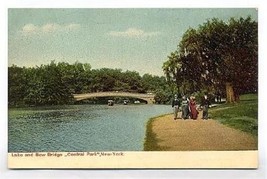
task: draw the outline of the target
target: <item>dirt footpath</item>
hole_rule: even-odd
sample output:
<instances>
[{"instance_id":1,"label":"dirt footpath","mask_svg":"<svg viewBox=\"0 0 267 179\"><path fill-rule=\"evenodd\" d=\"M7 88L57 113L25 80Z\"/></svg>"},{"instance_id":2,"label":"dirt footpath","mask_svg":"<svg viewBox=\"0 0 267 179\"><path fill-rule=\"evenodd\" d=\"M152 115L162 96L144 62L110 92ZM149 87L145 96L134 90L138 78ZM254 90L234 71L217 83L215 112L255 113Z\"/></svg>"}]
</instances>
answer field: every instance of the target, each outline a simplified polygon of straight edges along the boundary
<instances>
[{"instance_id":1,"label":"dirt footpath","mask_svg":"<svg viewBox=\"0 0 267 179\"><path fill-rule=\"evenodd\" d=\"M152 130L157 136L158 145L165 150L170 151L182 151L209 150L257 150L257 138L247 133L231 128L219 123L219 122L211 119L205 120L200 119L202 112L200 112L197 120L188 119L186 120L180 119L174 120L173 115L169 115L157 118L153 121L152 126Z\"/></svg>"}]
</instances>

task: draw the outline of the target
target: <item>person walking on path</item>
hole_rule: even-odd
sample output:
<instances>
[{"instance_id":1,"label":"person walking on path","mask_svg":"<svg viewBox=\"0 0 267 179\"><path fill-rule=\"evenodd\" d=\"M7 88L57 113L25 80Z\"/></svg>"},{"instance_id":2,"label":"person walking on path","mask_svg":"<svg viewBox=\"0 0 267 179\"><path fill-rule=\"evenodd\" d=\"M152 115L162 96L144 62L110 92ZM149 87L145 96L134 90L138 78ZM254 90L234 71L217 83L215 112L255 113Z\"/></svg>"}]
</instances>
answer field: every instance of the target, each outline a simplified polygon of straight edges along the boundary
<instances>
[{"instance_id":1,"label":"person walking on path","mask_svg":"<svg viewBox=\"0 0 267 179\"><path fill-rule=\"evenodd\" d=\"M172 102L172 106L174 111L174 120L176 120L178 115L180 104L180 102L177 95L175 94L174 98Z\"/></svg>"},{"instance_id":2,"label":"person walking on path","mask_svg":"<svg viewBox=\"0 0 267 179\"><path fill-rule=\"evenodd\" d=\"M196 97L192 96L190 98L189 104L190 114L190 118L194 120L196 120L198 116L198 112L199 113L196 108L196 103L195 98Z\"/></svg>"},{"instance_id":3,"label":"person walking on path","mask_svg":"<svg viewBox=\"0 0 267 179\"><path fill-rule=\"evenodd\" d=\"M221 102L221 92L218 90L215 95L216 95L216 102L219 103Z\"/></svg>"},{"instance_id":4,"label":"person walking on path","mask_svg":"<svg viewBox=\"0 0 267 179\"><path fill-rule=\"evenodd\" d=\"M182 119L184 119L184 120L188 118L189 114L189 110L188 101L185 95L184 97L183 95L181 104L182 112Z\"/></svg>"},{"instance_id":5,"label":"person walking on path","mask_svg":"<svg viewBox=\"0 0 267 179\"><path fill-rule=\"evenodd\" d=\"M209 100L207 95L205 94L203 98L201 104L202 109L203 107L203 114L202 118L203 120L207 120L208 118L208 109L211 104Z\"/></svg>"}]
</instances>

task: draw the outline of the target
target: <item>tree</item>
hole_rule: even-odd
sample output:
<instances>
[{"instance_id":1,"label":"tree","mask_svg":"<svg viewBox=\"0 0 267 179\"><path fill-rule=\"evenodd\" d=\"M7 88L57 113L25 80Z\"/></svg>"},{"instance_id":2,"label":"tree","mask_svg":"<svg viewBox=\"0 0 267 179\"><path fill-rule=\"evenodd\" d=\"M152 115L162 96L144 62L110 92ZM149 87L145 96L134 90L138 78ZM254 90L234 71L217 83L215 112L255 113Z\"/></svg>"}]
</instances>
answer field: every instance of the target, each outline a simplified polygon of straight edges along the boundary
<instances>
[{"instance_id":1,"label":"tree","mask_svg":"<svg viewBox=\"0 0 267 179\"><path fill-rule=\"evenodd\" d=\"M250 92L255 92L257 89L258 79L257 81L258 63L258 37L257 22L254 21L253 22L249 16L247 19L240 18L239 20L231 19L228 26L228 34L232 34L224 49L222 56L223 60L222 66L220 66L220 71L222 74L222 78L220 78L226 82L227 97L230 102L234 101L239 100L239 95L243 93ZM221 67L224 66L224 68Z\"/></svg>"},{"instance_id":2,"label":"tree","mask_svg":"<svg viewBox=\"0 0 267 179\"><path fill-rule=\"evenodd\" d=\"M26 93L27 89L27 85L28 81L26 77L25 76L25 68L17 67L19 66L12 65L12 66L8 68L8 104L16 106L17 105L21 105L23 102L22 98L23 98Z\"/></svg>"},{"instance_id":3,"label":"tree","mask_svg":"<svg viewBox=\"0 0 267 179\"><path fill-rule=\"evenodd\" d=\"M139 73L135 71L126 71L124 72L120 69L108 69L110 68L95 69L91 70L91 65L86 63L85 64L77 62L71 64L64 62L55 63L53 60L50 64L33 67L18 67L14 65L8 68L9 74L8 86L9 104L11 106L21 106L25 105L29 106L46 105L50 105L73 104L73 94L94 92L111 91L121 91L138 93L153 92L159 91L163 92L165 96L169 93L166 83L165 77L153 76L149 74L145 74L142 78Z\"/></svg>"},{"instance_id":4,"label":"tree","mask_svg":"<svg viewBox=\"0 0 267 179\"><path fill-rule=\"evenodd\" d=\"M144 74L142 77L142 82L144 90L148 92L152 92L152 93L158 90L159 89L166 90L167 86L167 83L165 77L161 76L162 77L149 74Z\"/></svg>"},{"instance_id":5,"label":"tree","mask_svg":"<svg viewBox=\"0 0 267 179\"><path fill-rule=\"evenodd\" d=\"M181 71L175 72L176 78L181 78L175 81L183 79L182 85L187 84L189 81L195 90L207 89L205 90L210 91L219 90L223 86L225 86L228 102L234 102L238 100L240 94L257 90L257 57L258 53L257 36L257 22L252 21L250 17L245 19L241 18L237 20L233 18L230 19L228 23L215 19L209 20L197 29L190 29L186 31L178 47L180 61L172 64L172 60L169 59L166 63L173 68L178 64L180 65ZM167 71L168 75L173 72L171 70ZM247 70L247 74L243 72ZM194 86L196 83L198 87Z\"/></svg>"}]
</instances>

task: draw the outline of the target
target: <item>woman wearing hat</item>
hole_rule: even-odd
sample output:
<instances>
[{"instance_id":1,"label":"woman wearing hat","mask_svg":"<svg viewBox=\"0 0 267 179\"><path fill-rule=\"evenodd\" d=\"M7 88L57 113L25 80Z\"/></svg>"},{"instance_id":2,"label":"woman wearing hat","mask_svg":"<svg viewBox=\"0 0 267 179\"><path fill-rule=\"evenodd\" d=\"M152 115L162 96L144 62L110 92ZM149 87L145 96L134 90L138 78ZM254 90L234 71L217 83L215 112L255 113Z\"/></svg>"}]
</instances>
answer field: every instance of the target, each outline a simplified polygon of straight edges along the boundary
<instances>
[{"instance_id":1,"label":"woman wearing hat","mask_svg":"<svg viewBox=\"0 0 267 179\"><path fill-rule=\"evenodd\" d=\"M189 116L189 108L188 104L189 102L186 97L187 96L183 96L182 98L181 105L182 113L182 117L183 119L187 119Z\"/></svg>"},{"instance_id":2,"label":"woman wearing hat","mask_svg":"<svg viewBox=\"0 0 267 179\"><path fill-rule=\"evenodd\" d=\"M196 108L196 101L194 96L191 96L190 99L189 103L190 117L191 119L196 120L198 116L198 112L199 113Z\"/></svg>"}]
</instances>

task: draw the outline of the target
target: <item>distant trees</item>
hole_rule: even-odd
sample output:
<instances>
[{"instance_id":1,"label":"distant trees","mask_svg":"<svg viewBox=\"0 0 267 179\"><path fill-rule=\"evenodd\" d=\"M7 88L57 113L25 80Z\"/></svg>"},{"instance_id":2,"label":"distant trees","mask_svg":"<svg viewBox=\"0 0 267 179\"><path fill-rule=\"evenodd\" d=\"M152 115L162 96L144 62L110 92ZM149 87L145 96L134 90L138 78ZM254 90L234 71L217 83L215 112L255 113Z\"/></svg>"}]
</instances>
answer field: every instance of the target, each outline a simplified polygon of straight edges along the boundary
<instances>
[{"instance_id":1,"label":"distant trees","mask_svg":"<svg viewBox=\"0 0 267 179\"><path fill-rule=\"evenodd\" d=\"M157 76L153 76L149 74L144 74L142 78L143 83L144 85L144 89L148 92L153 92L155 95L154 99L156 103L161 104L165 104L170 102L172 97L173 91L171 87L172 86L168 84L166 78L162 76L161 77Z\"/></svg>"},{"instance_id":2,"label":"distant trees","mask_svg":"<svg viewBox=\"0 0 267 179\"><path fill-rule=\"evenodd\" d=\"M8 96L9 104L14 105L20 105L22 101L21 101L26 95L28 88L27 90L27 86L29 86L26 72L25 73L26 69L25 68L21 68L14 65L8 68ZM36 85L38 85L37 82Z\"/></svg>"},{"instance_id":3,"label":"distant trees","mask_svg":"<svg viewBox=\"0 0 267 179\"><path fill-rule=\"evenodd\" d=\"M72 100L71 89L64 81L63 73L60 70L59 65L52 62L48 65L41 65L40 67L32 68L24 68L26 67L21 68L14 65L8 68L8 87L9 105L41 105L51 105L71 103Z\"/></svg>"},{"instance_id":4,"label":"distant trees","mask_svg":"<svg viewBox=\"0 0 267 179\"><path fill-rule=\"evenodd\" d=\"M232 18L227 22L216 19L209 20L205 23L201 25L196 29L191 28L187 30L178 46L178 49L169 56L167 61L163 65L163 69L169 81L176 84L179 89L182 93L190 93L203 90L210 91L225 91L228 102L234 102L238 100L240 94L251 92L256 92L258 83L257 79L258 77L258 23L247 17L245 20L244 18L236 19Z\"/></svg>"},{"instance_id":5,"label":"distant trees","mask_svg":"<svg viewBox=\"0 0 267 179\"><path fill-rule=\"evenodd\" d=\"M107 68L97 69L91 69L91 65L86 63L85 64L77 62L71 64L64 62L55 63L53 60L50 64L27 68L25 67L19 67L14 65L8 68L8 98L9 106L49 105L72 104L73 102L73 94L108 91L118 91L142 93L149 92L155 93L164 91L167 87L165 78L163 77L154 76L147 74L140 76L138 72L132 71L126 71L124 72L120 69L111 69ZM161 98L156 102L162 102Z\"/></svg>"},{"instance_id":6,"label":"distant trees","mask_svg":"<svg viewBox=\"0 0 267 179\"><path fill-rule=\"evenodd\" d=\"M19 67L14 65L8 68L8 98L10 106L37 105L48 105L69 104L73 103L73 94L93 92L110 91L119 91L143 93L150 92L155 93L155 101L158 103L167 103L171 98L173 93L190 94L200 91L207 91L211 92L220 91L225 91L228 102L234 102L238 100L240 94L257 91L258 81L258 23L249 17L237 19L232 18L227 22L216 19L209 20L196 29L190 28L185 32L177 49L169 55L167 61L163 64L163 68L166 78L147 74L140 76L139 72L131 71L124 72L120 69L111 69L107 68L97 69L92 69L90 64L77 62L73 64L62 62L56 63L53 61L49 64L29 68L23 67Z\"/></svg>"}]
</instances>

